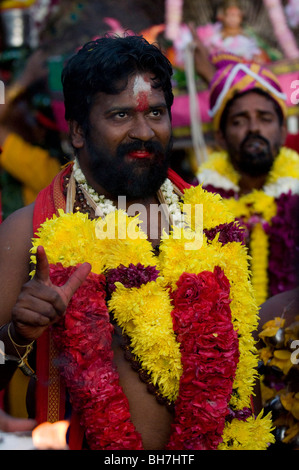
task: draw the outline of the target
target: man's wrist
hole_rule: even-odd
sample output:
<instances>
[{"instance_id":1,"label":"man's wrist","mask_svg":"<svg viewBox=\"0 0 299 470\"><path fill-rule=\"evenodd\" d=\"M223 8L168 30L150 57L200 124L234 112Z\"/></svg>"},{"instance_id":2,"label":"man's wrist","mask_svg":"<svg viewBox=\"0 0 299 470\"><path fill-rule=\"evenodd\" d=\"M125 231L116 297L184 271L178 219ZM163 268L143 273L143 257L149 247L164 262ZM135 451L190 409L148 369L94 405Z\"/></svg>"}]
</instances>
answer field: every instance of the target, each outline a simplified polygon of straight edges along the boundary
<instances>
[{"instance_id":1,"label":"man's wrist","mask_svg":"<svg viewBox=\"0 0 299 470\"><path fill-rule=\"evenodd\" d=\"M11 342L14 346L14 347L21 348L25 348L34 342L32 339L28 339L24 337L18 333L13 322L10 322L7 326L7 330L8 336Z\"/></svg>"}]
</instances>

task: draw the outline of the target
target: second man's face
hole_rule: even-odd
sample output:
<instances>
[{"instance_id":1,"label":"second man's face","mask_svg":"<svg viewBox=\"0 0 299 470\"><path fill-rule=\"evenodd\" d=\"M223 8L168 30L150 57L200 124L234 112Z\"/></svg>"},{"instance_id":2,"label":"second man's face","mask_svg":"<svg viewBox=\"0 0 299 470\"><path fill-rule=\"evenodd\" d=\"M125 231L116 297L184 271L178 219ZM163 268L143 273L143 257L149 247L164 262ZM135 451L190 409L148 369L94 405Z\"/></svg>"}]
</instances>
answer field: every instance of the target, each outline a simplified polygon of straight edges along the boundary
<instances>
[{"instance_id":1,"label":"second man's face","mask_svg":"<svg viewBox=\"0 0 299 470\"><path fill-rule=\"evenodd\" d=\"M235 99L228 111L225 129L225 142L230 156L237 169L254 176L267 174L271 167L275 158L284 142L285 136L284 126L281 126L274 104L272 100L253 91Z\"/></svg>"}]
</instances>

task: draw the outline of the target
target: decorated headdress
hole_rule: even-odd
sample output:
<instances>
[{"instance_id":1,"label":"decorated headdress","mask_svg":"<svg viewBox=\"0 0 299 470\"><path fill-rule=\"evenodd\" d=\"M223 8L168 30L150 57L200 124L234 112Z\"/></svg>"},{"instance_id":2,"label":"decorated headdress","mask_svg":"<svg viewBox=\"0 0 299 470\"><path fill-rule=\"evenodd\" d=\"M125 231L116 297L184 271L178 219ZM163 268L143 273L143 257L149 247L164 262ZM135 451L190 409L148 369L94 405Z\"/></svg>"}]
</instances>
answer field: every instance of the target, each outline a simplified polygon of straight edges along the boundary
<instances>
[{"instance_id":1,"label":"decorated headdress","mask_svg":"<svg viewBox=\"0 0 299 470\"><path fill-rule=\"evenodd\" d=\"M276 76L267 68L257 63L246 63L239 57L228 53L217 54L211 59L217 70L210 84L210 115L213 119L214 128L218 131L220 124L222 115L228 103L234 96L256 89L260 89L268 93L271 98L277 103L284 117L287 116L286 97L282 90L279 82Z\"/></svg>"}]
</instances>

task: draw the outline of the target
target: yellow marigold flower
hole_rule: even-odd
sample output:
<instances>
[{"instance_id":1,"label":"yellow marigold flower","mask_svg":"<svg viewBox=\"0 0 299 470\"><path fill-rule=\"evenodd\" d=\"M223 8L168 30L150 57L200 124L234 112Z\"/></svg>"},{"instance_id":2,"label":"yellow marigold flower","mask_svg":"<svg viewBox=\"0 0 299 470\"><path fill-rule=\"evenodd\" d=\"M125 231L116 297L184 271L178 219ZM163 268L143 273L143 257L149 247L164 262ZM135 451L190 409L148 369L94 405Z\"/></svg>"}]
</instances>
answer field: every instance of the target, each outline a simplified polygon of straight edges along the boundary
<instances>
[{"instance_id":1,"label":"yellow marigold flower","mask_svg":"<svg viewBox=\"0 0 299 470\"><path fill-rule=\"evenodd\" d=\"M104 251L101 245L97 243L95 232L95 221L89 220L87 214L78 213L65 213L61 209L58 217L54 215L52 219L45 221L38 230L37 237L32 240L33 246L35 248L40 245L44 247L49 263L60 263L64 266L74 266L80 263L89 262L92 266L92 271L96 273L102 272L103 268Z\"/></svg>"},{"instance_id":2,"label":"yellow marigold flower","mask_svg":"<svg viewBox=\"0 0 299 470\"><path fill-rule=\"evenodd\" d=\"M234 418L231 423L226 423L223 434L223 442L218 446L218 450L266 450L270 444L276 442L273 433L272 435L273 428L272 426L271 413L263 417L263 411L256 418L253 416L249 417L245 422Z\"/></svg>"},{"instance_id":3,"label":"yellow marigold flower","mask_svg":"<svg viewBox=\"0 0 299 470\"><path fill-rule=\"evenodd\" d=\"M230 283L231 289L230 293L232 318L234 327L239 334L240 361L237 368L234 386L239 392L233 396L233 404L239 408L250 405L250 396L253 390L255 378L255 369L258 359L255 353L254 342L252 336L252 332L257 326L258 319L257 315L258 311L253 295L253 291L248 278L248 268L249 260L247 250L242 244L233 242L223 246L216 238L210 243L204 236L202 247L198 250L184 250L186 241L184 237L185 231L180 232L181 237L177 240L171 237L165 240L161 246L161 273L164 277L166 282L170 284L172 289L176 289L176 283L181 273L186 272L197 274L202 271L207 270L212 271L216 265L222 268Z\"/></svg>"},{"instance_id":4,"label":"yellow marigold flower","mask_svg":"<svg viewBox=\"0 0 299 470\"><path fill-rule=\"evenodd\" d=\"M236 185L238 184L240 177L234 168L229 160L228 155L226 151L218 151L212 153L209 157L209 159L201 165L201 169L215 169L216 167L218 173L227 178L231 181Z\"/></svg>"},{"instance_id":5,"label":"yellow marigold flower","mask_svg":"<svg viewBox=\"0 0 299 470\"><path fill-rule=\"evenodd\" d=\"M131 338L132 353L138 358L141 363L143 368L150 373L153 384L157 385L162 394L169 399L173 400L177 397L179 388L179 381L182 371L180 349L173 330L171 315L172 307L168 292L165 288L163 279L158 278L156 282L150 282L141 286L140 288L133 288L127 289L121 284L117 282L117 287L112 296L108 306L113 313L118 323Z\"/></svg>"},{"instance_id":6,"label":"yellow marigold flower","mask_svg":"<svg viewBox=\"0 0 299 470\"><path fill-rule=\"evenodd\" d=\"M250 215L250 209L246 203L242 198L238 199L238 200L234 198L226 198L228 199L223 199L223 201L228 211L230 211L237 218L244 218L245 220L249 219Z\"/></svg>"},{"instance_id":7,"label":"yellow marigold flower","mask_svg":"<svg viewBox=\"0 0 299 470\"><path fill-rule=\"evenodd\" d=\"M91 263L93 272L103 272L108 268L115 268L122 264L126 266L140 263L146 266L157 266L161 277L138 288L128 289L118 282L109 303L109 309L113 311L118 323L130 337L133 353L141 363L142 367L150 374L152 382L156 385L163 396L173 401L178 396L179 382L182 372L180 349L174 333L171 316L172 306L167 287L175 289L177 281L184 272L197 274L205 270L213 271L215 266L219 266L227 277L230 284L231 312L234 329L238 331L240 358L235 377L230 404L237 409L249 406L255 375L254 369L257 363L257 357L252 332L257 325L257 308L249 278L249 256L246 248L239 243L234 242L223 245L218 241L217 235L211 243L204 235L201 226L195 224L194 213L190 212L190 220L196 230L175 227L170 235L164 234L161 243L161 252L159 258L153 255L151 244L140 228L138 217L129 217L122 211L116 211L106 216L105 220L91 221L81 213L69 214L60 213L60 218L54 217L43 225L39 232L40 239L36 240L32 252L38 244L43 244L53 263L62 262L65 266L87 261ZM208 228L233 221L234 217L219 196L212 195L199 187L185 191L184 204L203 204L204 212L203 227ZM210 206L215 208L213 212L209 212ZM260 207L266 206L264 201Z\"/></svg>"},{"instance_id":8,"label":"yellow marigold flower","mask_svg":"<svg viewBox=\"0 0 299 470\"><path fill-rule=\"evenodd\" d=\"M209 192L203 189L201 185L189 188L184 192L182 208L185 210L186 214L185 218L187 223L194 229L202 228L196 222L195 211L194 207L199 204L203 204L203 226L208 229L213 228L221 224L229 223L235 220L232 214L226 207L220 196ZM192 210L187 210L189 206Z\"/></svg>"},{"instance_id":9,"label":"yellow marigold flower","mask_svg":"<svg viewBox=\"0 0 299 470\"><path fill-rule=\"evenodd\" d=\"M233 388L237 393L232 395L230 402L231 405L237 409L242 409L245 407L250 407L251 397L254 393L255 380L258 376L254 369L257 367L258 361L258 356L250 351L240 351L240 357L233 386Z\"/></svg>"},{"instance_id":10,"label":"yellow marigold flower","mask_svg":"<svg viewBox=\"0 0 299 470\"><path fill-rule=\"evenodd\" d=\"M260 224L256 224L252 229L250 244L252 259L251 266L252 280L252 284L255 292L256 298L258 305L260 305L267 299L268 295L268 267L269 245L268 237L263 228Z\"/></svg>"},{"instance_id":11,"label":"yellow marigold flower","mask_svg":"<svg viewBox=\"0 0 299 470\"><path fill-rule=\"evenodd\" d=\"M279 178L286 177L291 177L299 179L299 158L297 152L289 148L283 147L280 152L274 163L273 167L269 174L267 181L267 184L271 184L276 182Z\"/></svg>"},{"instance_id":12,"label":"yellow marigold flower","mask_svg":"<svg viewBox=\"0 0 299 470\"><path fill-rule=\"evenodd\" d=\"M123 211L119 210L108 214L104 219L100 219L96 222L95 229L96 237L104 252L104 264L106 269L116 268L121 264L127 266L131 263L136 264L140 263L144 265L157 265L157 260L153 254L151 244L147 239L146 234L140 229L139 224L142 222L136 217L130 217Z\"/></svg>"},{"instance_id":13,"label":"yellow marigold flower","mask_svg":"<svg viewBox=\"0 0 299 470\"><path fill-rule=\"evenodd\" d=\"M250 215L256 214L260 214L265 220L269 222L276 214L277 209L274 197L269 195L264 192L260 190L254 190L248 194L241 197L240 200L241 204L245 204L248 208Z\"/></svg>"}]
</instances>

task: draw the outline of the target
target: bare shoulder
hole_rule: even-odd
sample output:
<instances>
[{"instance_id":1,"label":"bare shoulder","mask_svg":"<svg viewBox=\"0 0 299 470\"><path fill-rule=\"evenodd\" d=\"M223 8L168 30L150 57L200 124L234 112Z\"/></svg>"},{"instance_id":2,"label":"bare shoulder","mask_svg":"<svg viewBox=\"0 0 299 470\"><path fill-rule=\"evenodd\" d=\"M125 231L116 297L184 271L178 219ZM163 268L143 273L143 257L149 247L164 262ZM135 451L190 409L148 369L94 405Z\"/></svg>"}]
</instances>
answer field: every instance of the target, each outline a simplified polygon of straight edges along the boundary
<instances>
[{"instance_id":1,"label":"bare shoulder","mask_svg":"<svg viewBox=\"0 0 299 470\"><path fill-rule=\"evenodd\" d=\"M33 236L33 213L34 205L32 204L12 213L0 226L0 319L0 324L9 320L11 310L15 302L23 284L29 279L30 265L30 255L29 251L31 247L31 240Z\"/></svg>"},{"instance_id":2,"label":"bare shoulder","mask_svg":"<svg viewBox=\"0 0 299 470\"><path fill-rule=\"evenodd\" d=\"M33 233L33 216L34 204L31 204L16 211L9 216L0 226L0 238L1 242L0 249L4 250L4 252L16 249L24 243L27 239L31 240Z\"/></svg>"}]
</instances>

